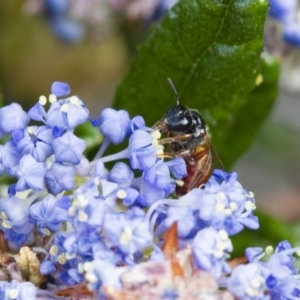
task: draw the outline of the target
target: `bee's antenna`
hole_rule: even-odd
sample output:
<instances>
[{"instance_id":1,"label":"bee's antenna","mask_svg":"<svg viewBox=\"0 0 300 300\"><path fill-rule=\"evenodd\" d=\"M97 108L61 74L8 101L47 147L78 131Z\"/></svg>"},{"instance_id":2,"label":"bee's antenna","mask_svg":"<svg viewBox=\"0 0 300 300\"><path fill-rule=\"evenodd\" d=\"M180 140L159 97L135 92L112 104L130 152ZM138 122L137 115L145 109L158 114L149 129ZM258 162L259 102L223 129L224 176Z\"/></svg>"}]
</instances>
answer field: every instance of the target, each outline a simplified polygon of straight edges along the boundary
<instances>
[{"instance_id":1,"label":"bee's antenna","mask_svg":"<svg viewBox=\"0 0 300 300\"><path fill-rule=\"evenodd\" d=\"M178 107L179 103L179 97L176 89L171 79L169 77L168 80L170 87L171 87L176 98L176 104Z\"/></svg>"}]
</instances>

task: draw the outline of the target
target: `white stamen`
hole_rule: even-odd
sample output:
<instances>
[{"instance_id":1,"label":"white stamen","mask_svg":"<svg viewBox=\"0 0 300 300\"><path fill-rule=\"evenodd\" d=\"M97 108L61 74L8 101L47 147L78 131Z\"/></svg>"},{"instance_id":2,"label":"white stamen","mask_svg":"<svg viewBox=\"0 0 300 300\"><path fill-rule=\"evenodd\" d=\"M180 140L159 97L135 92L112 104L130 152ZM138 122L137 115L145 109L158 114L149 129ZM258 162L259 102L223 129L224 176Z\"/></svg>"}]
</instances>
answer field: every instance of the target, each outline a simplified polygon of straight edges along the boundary
<instances>
[{"instance_id":1,"label":"white stamen","mask_svg":"<svg viewBox=\"0 0 300 300\"><path fill-rule=\"evenodd\" d=\"M247 211L255 209L256 206L255 205L252 201L246 201L245 206L245 208Z\"/></svg>"},{"instance_id":2,"label":"white stamen","mask_svg":"<svg viewBox=\"0 0 300 300\"><path fill-rule=\"evenodd\" d=\"M229 206L232 212L233 212L237 210L237 204L234 202L230 202Z\"/></svg>"},{"instance_id":3,"label":"white stamen","mask_svg":"<svg viewBox=\"0 0 300 300\"><path fill-rule=\"evenodd\" d=\"M85 212L81 211L79 211L78 216L79 217L77 217L80 222L86 222L88 220L88 216Z\"/></svg>"},{"instance_id":4,"label":"white stamen","mask_svg":"<svg viewBox=\"0 0 300 300\"><path fill-rule=\"evenodd\" d=\"M123 231L120 236L119 240L120 244L124 245L128 244L128 243L132 238L133 234L132 233L132 229L130 227L126 226L127 227L124 227Z\"/></svg>"},{"instance_id":5,"label":"white stamen","mask_svg":"<svg viewBox=\"0 0 300 300\"><path fill-rule=\"evenodd\" d=\"M83 271L84 273L83 264L79 262L77 268L79 273L83 273Z\"/></svg>"},{"instance_id":6,"label":"white stamen","mask_svg":"<svg viewBox=\"0 0 300 300\"><path fill-rule=\"evenodd\" d=\"M180 180L177 180L175 181L177 186L182 187L184 185L184 181Z\"/></svg>"},{"instance_id":7,"label":"white stamen","mask_svg":"<svg viewBox=\"0 0 300 300\"><path fill-rule=\"evenodd\" d=\"M218 212L223 212L225 209L225 205L222 203L217 203L215 206L215 210Z\"/></svg>"},{"instance_id":8,"label":"white stamen","mask_svg":"<svg viewBox=\"0 0 300 300\"><path fill-rule=\"evenodd\" d=\"M47 236L49 236L51 233L49 229L48 228L44 228L43 231L43 233Z\"/></svg>"},{"instance_id":9,"label":"white stamen","mask_svg":"<svg viewBox=\"0 0 300 300\"><path fill-rule=\"evenodd\" d=\"M17 298L19 294L19 293L18 289L10 289L8 293L9 300L10 299L17 299Z\"/></svg>"},{"instance_id":10,"label":"white stamen","mask_svg":"<svg viewBox=\"0 0 300 300\"><path fill-rule=\"evenodd\" d=\"M39 98L39 104L43 106L47 103L47 98L43 95L42 94Z\"/></svg>"},{"instance_id":11,"label":"white stamen","mask_svg":"<svg viewBox=\"0 0 300 300\"><path fill-rule=\"evenodd\" d=\"M81 103L80 99L76 96L72 96L68 99L70 99L70 103L79 107L81 107Z\"/></svg>"},{"instance_id":12,"label":"white stamen","mask_svg":"<svg viewBox=\"0 0 300 300\"><path fill-rule=\"evenodd\" d=\"M6 220L8 219L8 216L6 212L4 211L1 212L1 217Z\"/></svg>"},{"instance_id":13,"label":"white stamen","mask_svg":"<svg viewBox=\"0 0 300 300\"><path fill-rule=\"evenodd\" d=\"M69 109L69 105L66 103L62 105L60 109L61 109L62 112L67 113Z\"/></svg>"},{"instance_id":14,"label":"white stamen","mask_svg":"<svg viewBox=\"0 0 300 300\"><path fill-rule=\"evenodd\" d=\"M94 268L93 267L93 263L91 262L85 262L83 265L83 270L86 272L92 272Z\"/></svg>"},{"instance_id":15,"label":"white stamen","mask_svg":"<svg viewBox=\"0 0 300 300\"><path fill-rule=\"evenodd\" d=\"M219 192L219 194L218 192L216 196L218 201L221 202L225 202L226 198L226 196L223 192Z\"/></svg>"},{"instance_id":16,"label":"white stamen","mask_svg":"<svg viewBox=\"0 0 300 300\"><path fill-rule=\"evenodd\" d=\"M86 199L86 198L83 194L79 194L77 197L77 201L79 202L77 202L79 207L83 208L87 206L89 203L88 199Z\"/></svg>"},{"instance_id":17,"label":"white stamen","mask_svg":"<svg viewBox=\"0 0 300 300\"><path fill-rule=\"evenodd\" d=\"M100 186L100 178L98 176L94 178L94 184L98 186L99 184Z\"/></svg>"},{"instance_id":18,"label":"white stamen","mask_svg":"<svg viewBox=\"0 0 300 300\"><path fill-rule=\"evenodd\" d=\"M156 130L152 132L151 135L153 138L154 139L159 140L161 138L161 134L159 130Z\"/></svg>"},{"instance_id":19,"label":"white stamen","mask_svg":"<svg viewBox=\"0 0 300 300\"><path fill-rule=\"evenodd\" d=\"M98 281L98 280L95 274L93 273L86 273L85 276L86 280L90 282L90 283L94 283Z\"/></svg>"},{"instance_id":20,"label":"white stamen","mask_svg":"<svg viewBox=\"0 0 300 300\"><path fill-rule=\"evenodd\" d=\"M59 264L60 263L62 265L64 265L67 261L66 257L64 253L60 254L62 255L59 255L57 260Z\"/></svg>"},{"instance_id":21,"label":"white stamen","mask_svg":"<svg viewBox=\"0 0 300 300\"><path fill-rule=\"evenodd\" d=\"M228 240L228 232L227 231L222 229L223 230L219 230L218 232L218 236L219 236L221 240L225 241Z\"/></svg>"},{"instance_id":22,"label":"white stamen","mask_svg":"<svg viewBox=\"0 0 300 300\"><path fill-rule=\"evenodd\" d=\"M67 252L65 254L66 259L69 260L73 259L77 256L75 254L71 254Z\"/></svg>"},{"instance_id":23,"label":"white stamen","mask_svg":"<svg viewBox=\"0 0 300 300\"><path fill-rule=\"evenodd\" d=\"M120 190L117 192L117 196L119 199L123 199L127 197L127 194L125 190Z\"/></svg>"},{"instance_id":24,"label":"white stamen","mask_svg":"<svg viewBox=\"0 0 300 300\"><path fill-rule=\"evenodd\" d=\"M2 226L5 228L9 229L12 228L12 225L4 220L2 222Z\"/></svg>"},{"instance_id":25,"label":"white stamen","mask_svg":"<svg viewBox=\"0 0 300 300\"><path fill-rule=\"evenodd\" d=\"M245 193L246 197L254 198L254 193L250 191L249 190L246 194Z\"/></svg>"},{"instance_id":26,"label":"white stamen","mask_svg":"<svg viewBox=\"0 0 300 300\"><path fill-rule=\"evenodd\" d=\"M219 259L223 257L224 253L225 252L220 249L216 249L214 252L214 254L215 258Z\"/></svg>"},{"instance_id":27,"label":"white stamen","mask_svg":"<svg viewBox=\"0 0 300 300\"><path fill-rule=\"evenodd\" d=\"M49 252L50 254L50 255L54 256L57 255L58 251L58 247L56 245L52 245Z\"/></svg>"},{"instance_id":28,"label":"white stamen","mask_svg":"<svg viewBox=\"0 0 300 300\"><path fill-rule=\"evenodd\" d=\"M30 126L26 128L28 129L27 130L28 134L34 134L33 128L34 127Z\"/></svg>"},{"instance_id":29,"label":"white stamen","mask_svg":"<svg viewBox=\"0 0 300 300\"><path fill-rule=\"evenodd\" d=\"M76 213L76 208L74 206L70 206L68 210L68 214L70 217L74 217Z\"/></svg>"},{"instance_id":30,"label":"white stamen","mask_svg":"<svg viewBox=\"0 0 300 300\"><path fill-rule=\"evenodd\" d=\"M56 102L57 101L57 97L53 94L50 94L49 97L49 102L52 103Z\"/></svg>"},{"instance_id":31,"label":"white stamen","mask_svg":"<svg viewBox=\"0 0 300 300\"><path fill-rule=\"evenodd\" d=\"M273 252L274 248L273 247L269 245L269 247L268 245L265 249L265 253L268 255L269 255Z\"/></svg>"}]
</instances>

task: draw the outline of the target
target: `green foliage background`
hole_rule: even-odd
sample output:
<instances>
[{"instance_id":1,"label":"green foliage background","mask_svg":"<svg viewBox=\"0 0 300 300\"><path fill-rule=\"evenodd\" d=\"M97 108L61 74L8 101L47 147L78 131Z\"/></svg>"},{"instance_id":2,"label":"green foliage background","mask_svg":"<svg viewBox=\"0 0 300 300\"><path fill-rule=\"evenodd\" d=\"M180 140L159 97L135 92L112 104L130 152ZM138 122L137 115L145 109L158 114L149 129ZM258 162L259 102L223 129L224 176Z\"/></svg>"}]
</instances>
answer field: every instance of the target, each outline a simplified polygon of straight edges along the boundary
<instances>
[{"instance_id":1,"label":"green foliage background","mask_svg":"<svg viewBox=\"0 0 300 300\"><path fill-rule=\"evenodd\" d=\"M171 78L178 91L182 105L198 109L210 127L213 142L226 169L247 149L273 104L276 94L276 86L278 75L277 62L261 54L263 50L263 35L268 6L268 0L184 0L174 6L161 23L153 25L146 41L140 46L134 59L130 71L118 87L115 99L115 107L129 110L132 115L142 114L150 126L164 115L167 108L175 103L175 98L167 82L167 78Z\"/></svg>"}]
</instances>

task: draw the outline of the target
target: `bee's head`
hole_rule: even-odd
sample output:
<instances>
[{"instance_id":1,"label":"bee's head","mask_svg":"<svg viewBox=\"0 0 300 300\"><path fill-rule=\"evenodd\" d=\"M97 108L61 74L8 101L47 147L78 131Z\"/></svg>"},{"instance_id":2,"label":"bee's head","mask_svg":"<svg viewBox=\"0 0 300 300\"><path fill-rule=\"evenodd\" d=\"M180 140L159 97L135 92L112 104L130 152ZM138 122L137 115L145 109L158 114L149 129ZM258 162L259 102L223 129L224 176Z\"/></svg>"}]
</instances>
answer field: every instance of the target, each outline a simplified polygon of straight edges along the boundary
<instances>
[{"instance_id":1,"label":"bee's head","mask_svg":"<svg viewBox=\"0 0 300 300\"><path fill-rule=\"evenodd\" d=\"M163 119L156 124L155 128L162 131L183 132L189 129L193 124L193 116L190 110L189 110L183 106L178 104L178 105L171 106L167 111Z\"/></svg>"}]
</instances>

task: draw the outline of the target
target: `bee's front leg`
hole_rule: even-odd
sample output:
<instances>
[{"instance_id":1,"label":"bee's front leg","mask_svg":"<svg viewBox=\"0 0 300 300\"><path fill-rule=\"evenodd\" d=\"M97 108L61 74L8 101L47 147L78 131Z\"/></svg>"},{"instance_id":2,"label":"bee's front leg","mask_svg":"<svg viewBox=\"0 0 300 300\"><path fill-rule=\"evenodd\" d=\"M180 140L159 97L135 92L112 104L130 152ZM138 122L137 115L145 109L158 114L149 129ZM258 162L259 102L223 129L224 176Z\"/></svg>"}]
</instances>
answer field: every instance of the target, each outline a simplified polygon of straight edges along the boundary
<instances>
[{"instance_id":1,"label":"bee's front leg","mask_svg":"<svg viewBox=\"0 0 300 300\"><path fill-rule=\"evenodd\" d=\"M171 153L169 152L165 152L161 154L156 155L161 158L180 158L178 157L186 158L190 156L191 154L190 150L188 149L184 149Z\"/></svg>"},{"instance_id":2,"label":"bee's front leg","mask_svg":"<svg viewBox=\"0 0 300 300\"><path fill-rule=\"evenodd\" d=\"M193 134L187 134L183 135L178 135L174 137L169 137L158 140L158 143L162 145L174 143L183 141L187 141L187 140L191 139L192 135ZM180 152L179 150L178 152Z\"/></svg>"}]
</instances>

